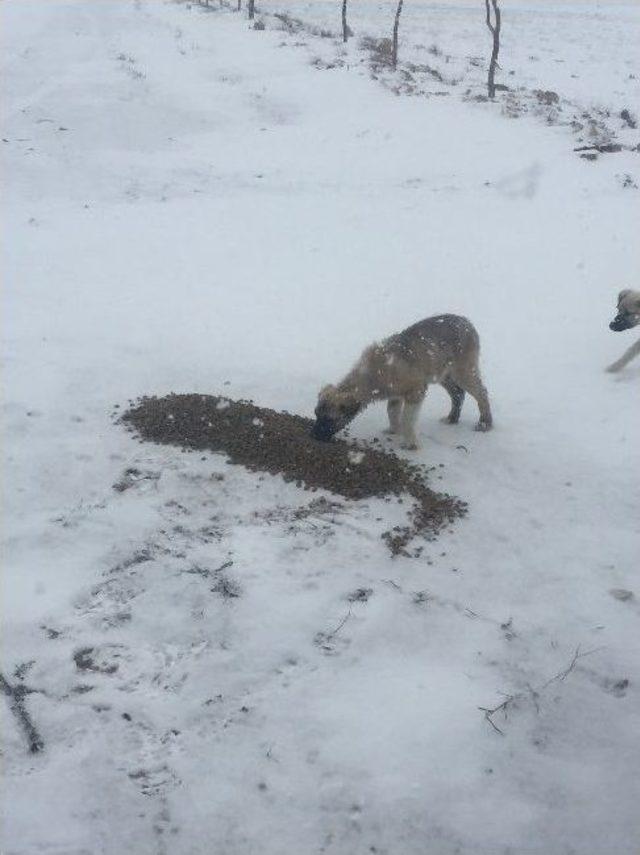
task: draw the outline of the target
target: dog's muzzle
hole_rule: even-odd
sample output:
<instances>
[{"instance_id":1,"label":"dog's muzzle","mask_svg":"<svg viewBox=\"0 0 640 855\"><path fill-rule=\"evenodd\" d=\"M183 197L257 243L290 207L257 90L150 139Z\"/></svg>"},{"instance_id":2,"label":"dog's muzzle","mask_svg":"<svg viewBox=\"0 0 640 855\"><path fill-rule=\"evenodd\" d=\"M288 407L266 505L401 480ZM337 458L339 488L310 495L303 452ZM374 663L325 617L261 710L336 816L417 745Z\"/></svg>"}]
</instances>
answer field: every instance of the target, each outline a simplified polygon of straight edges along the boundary
<instances>
[{"instance_id":1,"label":"dog's muzzle","mask_svg":"<svg viewBox=\"0 0 640 855\"><path fill-rule=\"evenodd\" d=\"M623 331L632 328L634 325L630 320L629 316L622 314L618 314L614 319L609 325L609 328L613 331Z\"/></svg>"},{"instance_id":2,"label":"dog's muzzle","mask_svg":"<svg viewBox=\"0 0 640 855\"><path fill-rule=\"evenodd\" d=\"M330 419L322 418L318 418L311 432L312 437L317 440L326 442L330 440L336 432L336 428Z\"/></svg>"}]
</instances>

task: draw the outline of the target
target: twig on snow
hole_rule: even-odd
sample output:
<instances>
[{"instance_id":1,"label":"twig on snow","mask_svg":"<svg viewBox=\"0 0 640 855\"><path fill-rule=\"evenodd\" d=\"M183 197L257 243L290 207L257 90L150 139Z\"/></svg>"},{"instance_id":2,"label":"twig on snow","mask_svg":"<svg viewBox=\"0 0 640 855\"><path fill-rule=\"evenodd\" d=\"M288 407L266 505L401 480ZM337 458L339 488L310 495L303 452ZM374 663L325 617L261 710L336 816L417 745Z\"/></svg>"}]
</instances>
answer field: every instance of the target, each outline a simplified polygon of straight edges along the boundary
<instances>
[{"instance_id":1,"label":"twig on snow","mask_svg":"<svg viewBox=\"0 0 640 855\"><path fill-rule=\"evenodd\" d=\"M552 677L543 684L538 691L542 691L552 683L558 681L564 681L566 678L574 669L578 660L590 655L603 649L603 647L594 648L583 653L580 652L580 646L578 646L570 663L566 668Z\"/></svg>"},{"instance_id":2,"label":"twig on snow","mask_svg":"<svg viewBox=\"0 0 640 855\"><path fill-rule=\"evenodd\" d=\"M332 639L337 635L347 622L352 615L351 608L349 610L339 623L334 630L326 634L325 639L330 640Z\"/></svg>"},{"instance_id":3,"label":"twig on snow","mask_svg":"<svg viewBox=\"0 0 640 855\"><path fill-rule=\"evenodd\" d=\"M213 575L220 573L232 566L234 562L232 560L228 560L218 567L212 570L208 568L196 565L182 572L203 576L203 578L208 578Z\"/></svg>"},{"instance_id":4,"label":"twig on snow","mask_svg":"<svg viewBox=\"0 0 640 855\"><path fill-rule=\"evenodd\" d=\"M564 681L569 674L574 670L578 660L597 652L603 647L594 648L583 653L580 652L580 646L578 646L568 666L550 678L537 689L529 686L527 692L522 692L514 694L508 695L502 703L493 708L478 707L484 714L485 719L497 733L504 736L504 731L499 728L493 720L493 716L498 712L502 711L506 720L507 710L519 700L529 697L533 700L537 712L539 712L539 702L540 693L544 691L548 686L557 681Z\"/></svg>"},{"instance_id":5,"label":"twig on snow","mask_svg":"<svg viewBox=\"0 0 640 855\"><path fill-rule=\"evenodd\" d=\"M517 695L509 695L504 702L493 708L477 707L485 713L485 718L495 731L501 735L505 734L495 723L492 718L494 714L500 711L504 712L506 719L506 711L509 705L516 699Z\"/></svg>"},{"instance_id":6,"label":"twig on snow","mask_svg":"<svg viewBox=\"0 0 640 855\"><path fill-rule=\"evenodd\" d=\"M44 749L44 742L25 707L24 700L26 695L34 691L21 684L13 686L8 682L2 673L0 673L0 688L5 696L9 699L10 710L14 714L26 736L30 753L38 753Z\"/></svg>"},{"instance_id":7,"label":"twig on snow","mask_svg":"<svg viewBox=\"0 0 640 855\"><path fill-rule=\"evenodd\" d=\"M601 144L595 144L576 147L572 150L576 152L595 151L602 153L617 153L623 150L623 145L616 143L603 143Z\"/></svg>"}]
</instances>

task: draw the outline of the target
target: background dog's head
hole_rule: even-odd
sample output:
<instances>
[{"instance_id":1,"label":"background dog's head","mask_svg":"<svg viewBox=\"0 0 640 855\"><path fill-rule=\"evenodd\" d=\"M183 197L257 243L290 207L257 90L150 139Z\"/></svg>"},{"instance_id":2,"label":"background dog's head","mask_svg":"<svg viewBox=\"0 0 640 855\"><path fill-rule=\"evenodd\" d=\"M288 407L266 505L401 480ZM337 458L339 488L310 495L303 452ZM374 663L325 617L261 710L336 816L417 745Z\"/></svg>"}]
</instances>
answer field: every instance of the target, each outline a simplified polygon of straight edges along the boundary
<instances>
[{"instance_id":1,"label":"background dog's head","mask_svg":"<svg viewBox=\"0 0 640 855\"><path fill-rule=\"evenodd\" d=\"M623 331L634 327L640 323L640 292L627 289L620 292L618 299L618 311L616 316L613 321L609 324L610 329L614 331Z\"/></svg>"},{"instance_id":2,"label":"background dog's head","mask_svg":"<svg viewBox=\"0 0 640 855\"><path fill-rule=\"evenodd\" d=\"M316 439L327 442L336 433L345 427L358 413L362 408L362 404L351 393L338 390L334 385L328 385L321 390L315 411L316 421L312 431L312 436Z\"/></svg>"}]
</instances>

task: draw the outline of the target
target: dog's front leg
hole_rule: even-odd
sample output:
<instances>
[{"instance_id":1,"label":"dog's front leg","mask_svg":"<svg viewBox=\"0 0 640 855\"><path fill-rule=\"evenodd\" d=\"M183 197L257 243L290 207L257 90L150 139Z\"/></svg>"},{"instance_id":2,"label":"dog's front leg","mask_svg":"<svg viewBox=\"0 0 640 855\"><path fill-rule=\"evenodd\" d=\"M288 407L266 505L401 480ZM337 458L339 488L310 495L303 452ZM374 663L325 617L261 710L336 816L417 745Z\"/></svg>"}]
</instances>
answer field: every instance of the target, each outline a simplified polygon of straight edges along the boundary
<instances>
[{"instance_id":1,"label":"dog's front leg","mask_svg":"<svg viewBox=\"0 0 640 855\"><path fill-rule=\"evenodd\" d=\"M623 368L640 353L640 339L626 351L621 358L609 366L608 365L607 371L611 373L615 373L619 371Z\"/></svg>"},{"instance_id":2,"label":"dog's front leg","mask_svg":"<svg viewBox=\"0 0 640 855\"><path fill-rule=\"evenodd\" d=\"M403 400L400 398L389 398L387 405L387 410L389 421L389 426L385 432L391 434L395 434L399 432L401 428L401 424L403 404Z\"/></svg>"},{"instance_id":3,"label":"dog's front leg","mask_svg":"<svg viewBox=\"0 0 640 855\"><path fill-rule=\"evenodd\" d=\"M402 408L401 428L403 440L402 447L408 450L417 450L419 446L415 431L415 428L419 414L426 393L426 389L425 392L416 393L410 396L405 396L403 410Z\"/></svg>"}]
</instances>

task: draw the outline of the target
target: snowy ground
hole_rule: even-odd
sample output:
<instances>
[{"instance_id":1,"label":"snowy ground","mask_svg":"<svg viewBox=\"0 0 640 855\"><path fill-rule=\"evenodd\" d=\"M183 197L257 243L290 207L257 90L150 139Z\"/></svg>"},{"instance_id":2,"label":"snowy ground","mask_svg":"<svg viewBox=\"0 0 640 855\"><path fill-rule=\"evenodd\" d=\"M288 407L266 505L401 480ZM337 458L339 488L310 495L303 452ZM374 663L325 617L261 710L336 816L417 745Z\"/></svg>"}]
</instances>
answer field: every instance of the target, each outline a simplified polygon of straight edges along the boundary
<instances>
[{"instance_id":1,"label":"snowy ground","mask_svg":"<svg viewBox=\"0 0 640 855\"><path fill-rule=\"evenodd\" d=\"M152 0L7 0L2 4L4 205L5 519L2 669L41 734L45 751L33 755L5 697L4 853L214 853L222 855L526 853L609 855L637 852L640 749L638 446L640 362L614 377L602 371L634 338L607 330L620 286L638 287L638 153L626 150L587 163L574 153L575 130L532 113L513 120L502 115L507 93L494 105L468 101L454 86L447 97L398 97L372 77L359 45L274 29L256 32L238 15ZM214 457L138 444L110 419L113 407L139 395L188 390L250 398L263 405L311 415L319 386L342 375L366 342L443 310L468 314L479 328L497 428L475 435L472 401L455 429L440 423L446 396L435 389L421 419L422 460L443 473L432 483L470 502L470 514L416 560L388 558L375 517L391 513L378 502L293 515L311 496L270 476L261 480ZM637 97L638 57L629 46L640 26L638 7L544 7L514 9L513 29L532 38L537 63L504 57L519 86L552 89L582 105L597 103L614 118ZM472 9L456 8L463 28L423 6L425 32L454 58L485 57L488 40ZM369 437L383 426L382 408L371 408L354 425L354 434ZM612 130L626 146L639 140L618 122ZM494 708L513 695L504 708L489 724L479 707ZM593 53L604 68L593 91Z\"/></svg>"},{"instance_id":2,"label":"snowy ground","mask_svg":"<svg viewBox=\"0 0 640 855\"><path fill-rule=\"evenodd\" d=\"M516 90L522 87L554 91L589 108L612 110L630 108L640 100L640 80L637 43L640 38L640 18L637 4L590 3L571 0L563 5L547 0L509 0L504 3L498 80ZM491 37L486 27L483 0L450 0L440 3L430 3L419 0L405 0L400 21L399 58L404 63L425 64L442 76L442 83L455 85L462 91L484 85ZM348 0L348 21L357 41L364 36L390 37L396 6L395 0ZM330 0L273 0L258 6L267 14L282 10L315 26L333 32L341 32L340 4ZM430 83L435 91L442 88L433 76Z\"/></svg>"}]
</instances>

